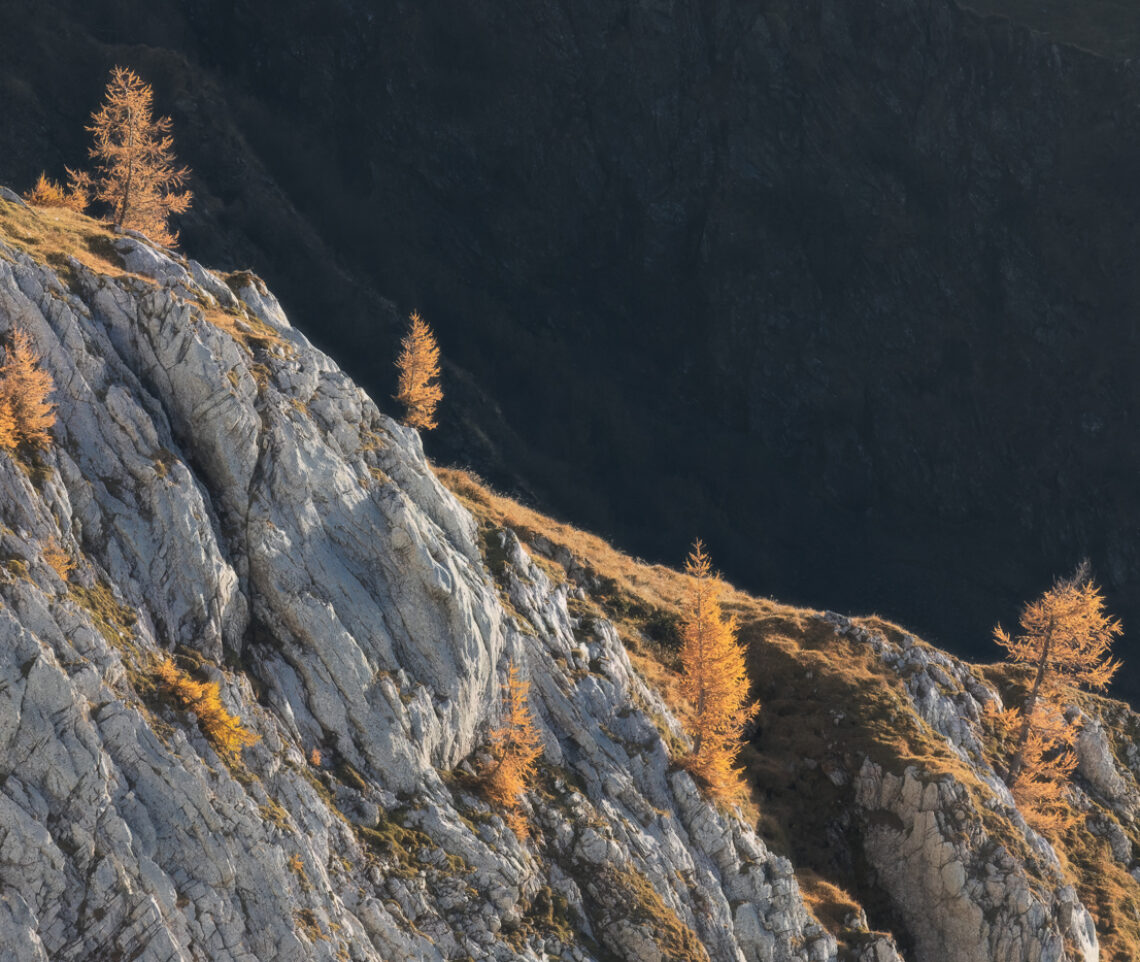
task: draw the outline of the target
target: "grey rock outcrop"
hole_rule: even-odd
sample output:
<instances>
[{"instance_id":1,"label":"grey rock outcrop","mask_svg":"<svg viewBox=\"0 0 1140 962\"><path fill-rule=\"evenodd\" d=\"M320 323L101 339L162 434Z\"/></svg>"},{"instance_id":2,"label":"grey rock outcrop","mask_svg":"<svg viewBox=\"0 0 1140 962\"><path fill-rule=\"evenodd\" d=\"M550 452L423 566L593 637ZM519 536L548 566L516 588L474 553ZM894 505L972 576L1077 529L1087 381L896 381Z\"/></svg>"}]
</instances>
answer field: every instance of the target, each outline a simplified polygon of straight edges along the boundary
<instances>
[{"instance_id":1,"label":"grey rock outcrop","mask_svg":"<svg viewBox=\"0 0 1140 962\"><path fill-rule=\"evenodd\" d=\"M123 234L113 241L123 272L105 277L71 261L66 278L0 241L0 335L17 323L30 333L57 385L58 416L52 449L32 459L0 455L0 940L19 960L129 958L157 962L288 960L597 959L777 962L834 960L837 945L806 910L789 863L775 856L740 820L715 811L671 760L648 709L675 728L666 708L635 674L613 627L599 620L586 629L567 610L567 586L552 584L507 531L498 534L507 563L498 582L484 566L475 521L435 479L415 434L383 416L366 396L287 322L272 294L248 274L226 279ZM525 848L475 793L467 776L499 719L500 689L509 660L528 677L545 748L542 790L529 798L534 843ZM158 658L168 652L220 688L221 701L260 740L229 764L192 715L165 700L153 677Z\"/></svg>"},{"instance_id":2,"label":"grey rock outcrop","mask_svg":"<svg viewBox=\"0 0 1140 962\"><path fill-rule=\"evenodd\" d=\"M1092 962L1100 958L1095 922L1062 875L1060 863L1047 841L1026 825L1008 790L986 759L980 722L987 705L1002 707L999 694L975 675L969 666L906 635L897 643L831 613L825 617L841 633L866 644L899 675L916 716L944 739L964 764L961 775L930 774L914 763L894 774L866 758L853 780L863 851L878 881L913 941L917 962L1031 962L1069 960ZM1104 781L1121 779L1113 766L1102 759L1097 769ZM1081 736L1087 740L1096 737L1095 724Z\"/></svg>"},{"instance_id":3,"label":"grey rock outcrop","mask_svg":"<svg viewBox=\"0 0 1140 962\"><path fill-rule=\"evenodd\" d=\"M898 688L891 705L943 753L938 764L829 750L823 761L799 758L850 803L835 841L855 835L869 890L898 938L871 930L861 909L841 947L808 911L790 860L773 853L747 824L709 804L666 747L684 735L665 704L634 669L615 627L603 618L574 614L592 576L559 546L481 525L436 479L415 433L391 421L287 320L272 294L250 273L221 276L123 233L111 241L121 269L97 275L75 260L49 267L0 239L0 338L17 323L30 333L58 387L54 446L39 456L0 454L0 943L19 962L129 957L147 962L500 959L663 962L1094 962L1099 956L1096 927L1048 843L1029 828L990 762L983 717L1002 696L976 669L907 636L891 637L837 615L796 615L828 637L861 645ZM1120 874L1140 872L1132 856L1140 803L1140 719L1124 707L1084 701L1077 803ZM540 783L525 801L532 838L523 844L476 790L490 730L501 721L501 686L512 661L527 679L544 749ZM165 696L154 669L169 652L198 679L219 684L221 703L260 739L231 762L201 721ZM569 580L555 578L527 552L557 554ZM840 732L841 708L825 724Z\"/></svg>"},{"instance_id":4,"label":"grey rock outcrop","mask_svg":"<svg viewBox=\"0 0 1140 962\"><path fill-rule=\"evenodd\" d=\"M1099 954L1094 922L1072 888L1061 881L1058 865L1045 862L1044 871L1055 878L1052 886L1040 884L1026 868L1027 853L1014 854L1009 843L990 834L963 786L950 779L927 781L918 770L908 768L901 777L886 773L867 760L859 776L855 795L867 823L863 833L865 851L915 941L915 959L951 962L1058 962L1062 959L1098 960Z\"/></svg>"}]
</instances>

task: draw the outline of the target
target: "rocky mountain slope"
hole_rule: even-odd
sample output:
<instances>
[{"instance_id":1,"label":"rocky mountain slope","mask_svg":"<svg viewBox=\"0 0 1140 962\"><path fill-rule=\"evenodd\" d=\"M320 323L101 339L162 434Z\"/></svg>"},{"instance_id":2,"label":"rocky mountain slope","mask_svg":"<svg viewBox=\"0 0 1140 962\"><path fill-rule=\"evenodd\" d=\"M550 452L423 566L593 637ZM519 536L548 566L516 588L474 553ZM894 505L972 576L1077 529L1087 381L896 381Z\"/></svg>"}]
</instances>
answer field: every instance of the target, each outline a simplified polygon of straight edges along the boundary
<instances>
[{"instance_id":1,"label":"rocky mountain slope","mask_svg":"<svg viewBox=\"0 0 1140 962\"><path fill-rule=\"evenodd\" d=\"M314 7L298 0L12 0L0 5L0 179L24 188L45 165L54 176L84 160L87 121L112 63L130 63L157 86L159 109L173 113L178 152L196 171L197 206L181 228L193 256L230 268L257 264L285 302L375 396L389 396L392 347L403 316L417 308L440 330L455 405L428 449L526 491L647 558L677 558L699 529L729 573L758 590L838 607L889 612L961 651L985 648L991 626L1055 575L1089 554L1126 625L1140 620L1137 471L1135 379L1140 129L1134 4L983 0L982 9L1021 12L1051 36L941 0L779 0L524 2L437 5L341 0ZM1080 18L1082 32L1048 20L1050 11Z\"/></svg>"},{"instance_id":2,"label":"rocky mountain slope","mask_svg":"<svg viewBox=\"0 0 1140 962\"><path fill-rule=\"evenodd\" d=\"M1121 704L1089 701L1082 743L1081 825L1056 848L1029 830L991 766L981 711L1019 681L958 662L882 622L856 622L734 594L765 708L748 753L756 803L741 814L716 810L676 761L685 743L673 709L670 643L684 579L622 558L603 545L499 498L462 473L432 471L415 434L397 425L289 323L263 282L249 273L222 275L66 212L28 210L9 192L0 195L0 335L19 325L31 335L58 387L54 445L43 455L0 456L0 941L12 960L434 960L501 959L931 962L1125 959L1140 944L1135 817L1140 810L1140 720ZM511 661L528 677L545 748L541 777L527 801L531 838L520 841L480 796L476 775L501 712L500 687ZM233 758L220 751L200 719L178 707L156 676L165 652L191 677L219 684L223 702L259 740Z\"/></svg>"}]
</instances>

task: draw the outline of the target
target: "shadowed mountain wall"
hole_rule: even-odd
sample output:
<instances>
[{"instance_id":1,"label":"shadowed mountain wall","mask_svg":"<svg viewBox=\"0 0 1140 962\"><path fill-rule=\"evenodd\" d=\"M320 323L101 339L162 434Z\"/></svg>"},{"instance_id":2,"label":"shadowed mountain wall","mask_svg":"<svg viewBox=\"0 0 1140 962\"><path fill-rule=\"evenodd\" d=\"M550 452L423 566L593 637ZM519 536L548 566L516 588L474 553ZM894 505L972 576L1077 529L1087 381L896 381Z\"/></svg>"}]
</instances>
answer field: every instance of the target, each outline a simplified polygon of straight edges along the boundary
<instances>
[{"instance_id":1,"label":"shadowed mountain wall","mask_svg":"<svg viewBox=\"0 0 1140 962\"><path fill-rule=\"evenodd\" d=\"M989 628L1087 554L1128 628L1140 617L1135 370L1140 149L1137 66L1050 43L1009 21L966 13L944 0L824 2L508 2L493 4L186 2L94 4L0 4L0 180L18 186L82 161L87 118L113 62L129 63L156 86L159 110L173 114L178 154L196 170L197 207L182 223L184 248L198 258L264 273L300 325L377 396L389 395L401 317L415 307L435 325L449 363L443 426L428 446L648 557L677 561L698 532L730 578L755 590L847 610L878 609L963 652L989 651Z\"/></svg>"}]
</instances>

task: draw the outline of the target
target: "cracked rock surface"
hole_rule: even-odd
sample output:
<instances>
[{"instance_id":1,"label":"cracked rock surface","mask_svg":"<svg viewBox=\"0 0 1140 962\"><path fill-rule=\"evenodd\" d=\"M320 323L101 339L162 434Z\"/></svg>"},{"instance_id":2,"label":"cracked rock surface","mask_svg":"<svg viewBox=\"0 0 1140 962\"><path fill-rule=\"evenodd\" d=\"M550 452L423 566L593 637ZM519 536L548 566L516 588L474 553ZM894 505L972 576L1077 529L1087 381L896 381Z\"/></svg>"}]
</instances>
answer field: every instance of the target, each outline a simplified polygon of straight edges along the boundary
<instances>
[{"instance_id":1,"label":"cracked rock surface","mask_svg":"<svg viewBox=\"0 0 1140 962\"><path fill-rule=\"evenodd\" d=\"M806 910L791 868L736 819L717 812L673 764L646 707L667 719L668 711L637 677L612 626L594 622L585 659L564 586L551 583L508 532L500 533L509 571L498 585L484 566L475 521L435 479L415 433L396 424L288 323L272 295L252 275L221 277L124 234L114 240L123 276L98 276L74 261L64 277L0 242L0 335L18 324L29 332L57 386L58 415L52 448L37 458L0 457L0 943L15 961L127 958L158 962L288 960L596 959L831 960L837 945ZM545 750L541 789L529 798L532 840L524 847L478 796L470 780L501 711L500 692L510 660L528 677ZM220 687L221 701L259 740L229 763L190 714L163 700L152 674L160 652Z\"/></svg>"},{"instance_id":2,"label":"cracked rock surface","mask_svg":"<svg viewBox=\"0 0 1140 962\"><path fill-rule=\"evenodd\" d=\"M915 722L956 761L935 771L912 759L830 759L821 771L849 800L846 824L889 932L872 932L861 909L850 926L860 937L840 944L808 910L792 862L771 850L746 822L711 805L669 751L682 732L659 695L640 678L611 622L574 614L582 585L556 579L527 552L565 550L534 537L528 550L511 530L484 528L437 480L414 433L393 421L287 321L273 295L250 273L221 276L124 233L111 241L122 270L98 275L75 260L49 267L0 239L0 338L18 324L30 334L58 388L53 447L39 456L0 454L0 953L18 962L125 958L158 961L562 959L589 962L1092 962L1100 957L1096 926L1048 842L1029 829L988 760L982 717L1002 695L971 667L908 637L894 640L837 615L805 615L830 638L854 640L890 671ZM1084 703L1077 802L1121 871L1140 874L1132 856L1140 803L1140 720L1124 706ZM526 679L545 750L538 782L524 803L532 837L521 842L476 787L512 661ZM197 680L218 684L221 704L258 738L235 759L220 751L206 724L165 695L154 669L169 654Z\"/></svg>"}]
</instances>

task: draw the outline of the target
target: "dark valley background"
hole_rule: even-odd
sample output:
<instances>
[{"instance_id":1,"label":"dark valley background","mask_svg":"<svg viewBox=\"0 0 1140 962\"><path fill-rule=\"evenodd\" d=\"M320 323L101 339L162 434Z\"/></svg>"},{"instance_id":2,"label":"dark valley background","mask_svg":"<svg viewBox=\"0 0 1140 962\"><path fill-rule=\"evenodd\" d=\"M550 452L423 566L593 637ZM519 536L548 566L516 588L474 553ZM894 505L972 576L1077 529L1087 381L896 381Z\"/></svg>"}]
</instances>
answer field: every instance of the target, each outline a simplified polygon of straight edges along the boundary
<instances>
[{"instance_id":1,"label":"dark valley background","mask_svg":"<svg viewBox=\"0 0 1140 962\"><path fill-rule=\"evenodd\" d=\"M958 653L993 660L992 627L1087 555L1124 625L1122 695L1140 695L1140 663L1129 640L1140 630L1140 398L1137 390L1140 186L1140 12L1107 3L1077 7L999 0L980 12L943 0L452 2L0 1L0 182L18 189L86 162L87 124L113 64L129 65L155 86L158 111L173 116L176 153L193 168L194 209L179 221L185 253L219 267L251 267L267 279L296 323L382 402L394 392L393 362L407 313L416 308L436 327L447 364L441 428L424 441L437 461L469 465L491 481L648 559L677 565L698 533L730 581L791 602L889 616Z\"/></svg>"}]
</instances>

